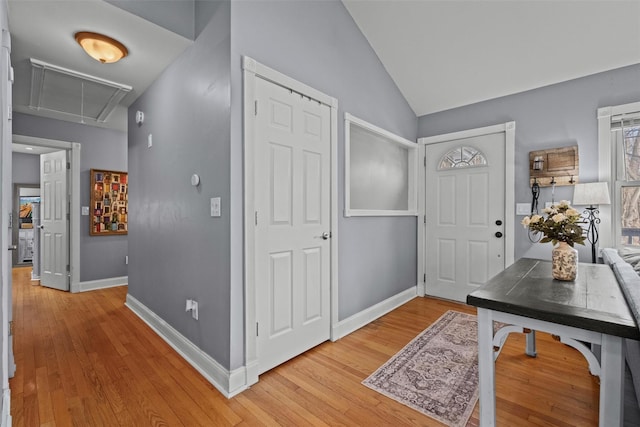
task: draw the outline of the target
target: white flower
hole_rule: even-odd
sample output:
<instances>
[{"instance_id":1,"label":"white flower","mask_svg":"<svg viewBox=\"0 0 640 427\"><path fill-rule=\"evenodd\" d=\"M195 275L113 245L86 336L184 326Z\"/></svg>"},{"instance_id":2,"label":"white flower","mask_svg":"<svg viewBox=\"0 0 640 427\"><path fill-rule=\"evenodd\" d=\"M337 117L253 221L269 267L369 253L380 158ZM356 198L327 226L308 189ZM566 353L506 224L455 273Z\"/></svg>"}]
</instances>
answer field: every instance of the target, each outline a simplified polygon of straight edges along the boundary
<instances>
[{"instance_id":1,"label":"white flower","mask_svg":"<svg viewBox=\"0 0 640 427\"><path fill-rule=\"evenodd\" d=\"M531 219L527 216L525 216L521 222L524 228L527 228L531 222Z\"/></svg>"},{"instance_id":2,"label":"white flower","mask_svg":"<svg viewBox=\"0 0 640 427\"><path fill-rule=\"evenodd\" d=\"M552 220L557 223L559 223L563 221L568 218L563 214L561 213L558 213L552 216Z\"/></svg>"},{"instance_id":3,"label":"white flower","mask_svg":"<svg viewBox=\"0 0 640 427\"><path fill-rule=\"evenodd\" d=\"M569 208L565 213L566 215L571 217L572 216L580 216L580 212L572 208Z\"/></svg>"},{"instance_id":4,"label":"white flower","mask_svg":"<svg viewBox=\"0 0 640 427\"><path fill-rule=\"evenodd\" d=\"M561 200L557 206L559 208L568 208L569 206L569 202L566 200Z\"/></svg>"},{"instance_id":5,"label":"white flower","mask_svg":"<svg viewBox=\"0 0 640 427\"><path fill-rule=\"evenodd\" d=\"M548 207L543 209L543 213L549 214L553 214L557 213L557 211L553 205L552 207Z\"/></svg>"},{"instance_id":6,"label":"white flower","mask_svg":"<svg viewBox=\"0 0 640 427\"><path fill-rule=\"evenodd\" d=\"M533 215L530 220L530 223L535 223L539 222L542 218L542 217L543 216L535 214L537 215Z\"/></svg>"}]
</instances>

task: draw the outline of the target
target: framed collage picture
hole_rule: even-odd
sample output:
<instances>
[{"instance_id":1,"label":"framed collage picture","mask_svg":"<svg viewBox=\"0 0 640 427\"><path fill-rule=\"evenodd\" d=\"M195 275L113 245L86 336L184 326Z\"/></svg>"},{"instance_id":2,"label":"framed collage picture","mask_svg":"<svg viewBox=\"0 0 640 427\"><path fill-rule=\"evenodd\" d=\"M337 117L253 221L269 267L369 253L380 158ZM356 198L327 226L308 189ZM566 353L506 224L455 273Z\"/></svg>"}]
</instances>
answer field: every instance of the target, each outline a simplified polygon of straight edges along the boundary
<instances>
[{"instance_id":1,"label":"framed collage picture","mask_svg":"<svg viewBox=\"0 0 640 427\"><path fill-rule=\"evenodd\" d=\"M127 172L112 171L105 170L91 169L90 173L91 177L91 187L90 213L92 219L90 229L90 235L95 236L125 234L128 232L128 176Z\"/></svg>"}]
</instances>

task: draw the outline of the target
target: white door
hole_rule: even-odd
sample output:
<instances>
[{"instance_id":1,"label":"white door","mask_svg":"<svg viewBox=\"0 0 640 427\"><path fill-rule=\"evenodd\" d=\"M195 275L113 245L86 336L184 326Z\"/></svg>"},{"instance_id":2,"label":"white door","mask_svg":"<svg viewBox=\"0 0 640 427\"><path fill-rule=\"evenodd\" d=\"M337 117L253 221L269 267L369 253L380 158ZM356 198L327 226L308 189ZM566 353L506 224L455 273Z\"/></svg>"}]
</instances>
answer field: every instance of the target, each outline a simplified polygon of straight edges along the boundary
<instances>
[{"instance_id":1,"label":"white door","mask_svg":"<svg viewBox=\"0 0 640 427\"><path fill-rule=\"evenodd\" d=\"M329 339L330 335L330 211L330 107L257 77L256 82L257 115L256 119L255 176L256 237L255 242L256 314L258 323L257 352L260 374Z\"/></svg>"},{"instance_id":2,"label":"white door","mask_svg":"<svg viewBox=\"0 0 640 427\"><path fill-rule=\"evenodd\" d=\"M15 373L15 364L13 351L12 320L12 256L13 245L11 241L12 237L12 159L12 93L13 75L10 56L11 44L10 35L8 29L2 29L2 47L0 51L0 82L2 86L0 107L1 113L1 141L0 168L1 174L0 207L2 211L2 229L1 238L3 251L9 250L2 258L1 264L2 286L2 320L1 324L2 342L2 383L3 395L6 395L8 387L8 378L13 377Z\"/></svg>"},{"instance_id":3,"label":"white door","mask_svg":"<svg viewBox=\"0 0 640 427\"><path fill-rule=\"evenodd\" d=\"M41 249L41 285L65 291L69 291L69 241L68 234L69 230L67 180L67 150L41 155L41 233L40 237Z\"/></svg>"},{"instance_id":4,"label":"white door","mask_svg":"<svg viewBox=\"0 0 640 427\"><path fill-rule=\"evenodd\" d=\"M502 132L426 145L426 181L425 185L426 215L426 284L425 291L428 295L465 302L468 294L505 268L505 226L505 133Z\"/></svg>"}]
</instances>

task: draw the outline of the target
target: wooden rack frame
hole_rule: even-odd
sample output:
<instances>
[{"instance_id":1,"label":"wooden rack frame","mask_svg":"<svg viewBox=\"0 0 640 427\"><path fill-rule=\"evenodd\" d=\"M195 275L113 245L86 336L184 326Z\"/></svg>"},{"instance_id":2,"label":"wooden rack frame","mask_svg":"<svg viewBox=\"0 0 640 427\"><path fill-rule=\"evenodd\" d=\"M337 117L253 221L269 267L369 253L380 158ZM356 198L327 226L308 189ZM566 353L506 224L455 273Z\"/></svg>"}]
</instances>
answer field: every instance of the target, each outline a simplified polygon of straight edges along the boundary
<instances>
[{"instance_id":1,"label":"wooden rack frame","mask_svg":"<svg viewBox=\"0 0 640 427\"><path fill-rule=\"evenodd\" d=\"M536 182L541 187L548 187L553 185L560 186L574 185L578 183L579 169L579 164L578 145L529 152L530 178L530 187ZM533 167L538 166L538 168Z\"/></svg>"}]
</instances>

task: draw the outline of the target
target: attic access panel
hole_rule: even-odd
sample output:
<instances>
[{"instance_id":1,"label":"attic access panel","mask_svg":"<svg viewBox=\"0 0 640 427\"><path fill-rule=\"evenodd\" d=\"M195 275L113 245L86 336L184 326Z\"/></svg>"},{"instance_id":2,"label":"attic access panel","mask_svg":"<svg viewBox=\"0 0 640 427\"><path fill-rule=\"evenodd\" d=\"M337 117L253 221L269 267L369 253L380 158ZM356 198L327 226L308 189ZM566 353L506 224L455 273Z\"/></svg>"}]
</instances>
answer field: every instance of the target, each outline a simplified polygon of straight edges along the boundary
<instances>
[{"instance_id":1,"label":"attic access panel","mask_svg":"<svg viewBox=\"0 0 640 427\"><path fill-rule=\"evenodd\" d=\"M131 91L132 87L60 67L30 58L32 75L29 107L36 110L48 110L76 117L81 121L87 119L102 123L106 121L110 114L124 97Z\"/></svg>"}]
</instances>

